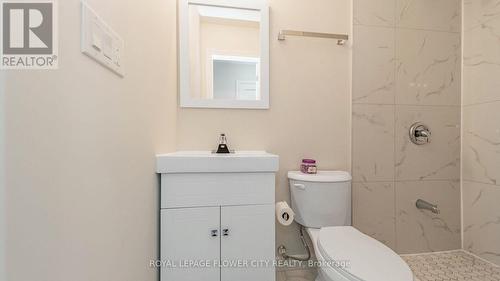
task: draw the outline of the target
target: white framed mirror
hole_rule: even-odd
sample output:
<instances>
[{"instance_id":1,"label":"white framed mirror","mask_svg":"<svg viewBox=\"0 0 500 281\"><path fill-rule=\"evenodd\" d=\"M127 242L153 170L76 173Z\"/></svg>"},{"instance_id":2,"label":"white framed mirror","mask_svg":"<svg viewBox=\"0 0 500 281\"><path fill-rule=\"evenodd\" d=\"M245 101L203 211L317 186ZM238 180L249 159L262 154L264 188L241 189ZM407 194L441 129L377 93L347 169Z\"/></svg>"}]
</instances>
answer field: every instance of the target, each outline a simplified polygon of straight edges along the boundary
<instances>
[{"instance_id":1,"label":"white framed mirror","mask_svg":"<svg viewBox=\"0 0 500 281\"><path fill-rule=\"evenodd\" d=\"M179 47L180 93L180 106L190 108L228 108L269 109L269 8L266 0L179 0Z\"/></svg>"}]
</instances>

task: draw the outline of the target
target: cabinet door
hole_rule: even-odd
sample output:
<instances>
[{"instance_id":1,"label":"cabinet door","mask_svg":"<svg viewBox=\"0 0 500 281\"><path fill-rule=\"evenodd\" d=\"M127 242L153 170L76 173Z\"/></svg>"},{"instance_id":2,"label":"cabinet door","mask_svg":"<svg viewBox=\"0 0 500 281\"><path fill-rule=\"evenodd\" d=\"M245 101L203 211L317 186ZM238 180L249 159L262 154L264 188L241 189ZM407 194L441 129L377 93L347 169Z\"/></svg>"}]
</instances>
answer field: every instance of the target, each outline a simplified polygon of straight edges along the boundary
<instances>
[{"instance_id":1,"label":"cabinet door","mask_svg":"<svg viewBox=\"0 0 500 281\"><path fill-rule=\"evenodd\" d=\"M216 281L220 280L220 269L217 264L213 265L213 262L220 260L220 207L207 207L205 208L165 209L161 211L161 257L163 264L161 268L161 281ZM206 260L212 262L210 266L205 266L201 264L196 264L186 265L185 262L197 262Z\"/></svg>"},{"instance_id":2,"label":"cabinet door","mask_svg":"<svg viewBox=\"0 0 500 281\"><path fill-rule=\"evenodd\" d=\"M273 263L275 259L275 228L274 205L254 205L252 206L234 206L221 208L221 262L222 266L221 271L221 281L275 281L275 269ZM236 262L247 263L238 265ZM228 267L229 262L233 265Z\"/></svg>"}]
</instances>

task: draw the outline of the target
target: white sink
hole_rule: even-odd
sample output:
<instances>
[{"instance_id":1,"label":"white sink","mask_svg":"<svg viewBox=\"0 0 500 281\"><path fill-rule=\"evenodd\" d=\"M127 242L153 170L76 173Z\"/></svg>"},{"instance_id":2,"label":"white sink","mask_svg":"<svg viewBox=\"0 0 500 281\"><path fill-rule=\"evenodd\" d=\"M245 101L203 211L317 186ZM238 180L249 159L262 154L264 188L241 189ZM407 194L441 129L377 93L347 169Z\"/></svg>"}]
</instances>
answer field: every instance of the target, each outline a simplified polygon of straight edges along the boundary
<instances>
[{"instance_id":1,"label":"white sink","mask_svg":"<svg viewBox=\"0 0 500 281\"><path fill-rule=\"evenodd\" d=\"M279 156L271 154L264 151L239 151L229 154L216 154L209 151L180 151L173 153L156 155L157 163L156 173L192 173L209 172L224 173L247 172L277 172L279 165Z\"/></svg>"}]
</instances>

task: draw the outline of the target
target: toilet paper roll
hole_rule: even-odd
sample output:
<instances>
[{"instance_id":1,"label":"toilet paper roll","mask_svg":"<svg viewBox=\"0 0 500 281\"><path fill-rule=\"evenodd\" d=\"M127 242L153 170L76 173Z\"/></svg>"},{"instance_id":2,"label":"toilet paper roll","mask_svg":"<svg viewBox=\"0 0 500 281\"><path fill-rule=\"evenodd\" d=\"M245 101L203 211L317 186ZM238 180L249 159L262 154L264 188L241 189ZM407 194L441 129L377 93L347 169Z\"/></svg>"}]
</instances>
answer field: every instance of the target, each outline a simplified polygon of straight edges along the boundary
<instances>
[{"instance_id":1,"label":"toilet paper roll","mask_svg":"<svg viewBox=\"0 0 500 281\"><path fill-rule=\"evenodd\" d=\"M276 216L278 221L281 225L288 226L292 224L295 215L293 211L286 202L282 201L284 202L277 202L276 205Z\"/></svg>"}]
</instances>

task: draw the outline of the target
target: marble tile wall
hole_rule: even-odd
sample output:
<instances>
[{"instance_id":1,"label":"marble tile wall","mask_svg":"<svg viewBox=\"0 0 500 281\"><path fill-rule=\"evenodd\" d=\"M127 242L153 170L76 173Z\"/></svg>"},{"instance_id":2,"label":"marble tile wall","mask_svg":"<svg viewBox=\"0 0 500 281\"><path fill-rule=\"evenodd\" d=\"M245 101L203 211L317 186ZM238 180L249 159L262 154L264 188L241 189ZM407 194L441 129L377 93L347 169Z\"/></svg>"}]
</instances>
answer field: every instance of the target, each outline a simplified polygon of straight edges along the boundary
<instances>
[{"instance_id":1,"label":"marble tile wall","mask_svg":"<svg viewBox=\"0 0 500 281\"><path fill-rule=\"evenodd\" d=\"M353 95L353 222L356 227L401 253L413 253L450 250L460 248L460 166L461 46L461 0L354 0ZM408 131L410 126L417 121L423 122L430 127L433 134L431 143L423 146L417 146L409 142ZM415 201L420 198L438 204L442 213L438 215L416 209Z\"/></svg>"},{"instance_id":2,"label":"marble tile wall","mask_svg":"<svg viewBox=\"0 0 500 281\"><path fill-rule=\"evenodd\" d=\"M500 116L500 0L464 0L464 23L463 110L463 146L462 150L463 160L463 192L464 249L499 265L500 264Z\"/></svg>"}]
</instances>

